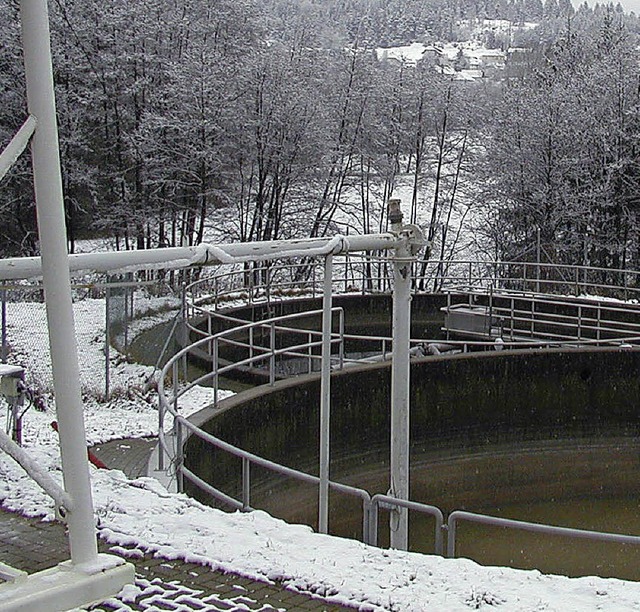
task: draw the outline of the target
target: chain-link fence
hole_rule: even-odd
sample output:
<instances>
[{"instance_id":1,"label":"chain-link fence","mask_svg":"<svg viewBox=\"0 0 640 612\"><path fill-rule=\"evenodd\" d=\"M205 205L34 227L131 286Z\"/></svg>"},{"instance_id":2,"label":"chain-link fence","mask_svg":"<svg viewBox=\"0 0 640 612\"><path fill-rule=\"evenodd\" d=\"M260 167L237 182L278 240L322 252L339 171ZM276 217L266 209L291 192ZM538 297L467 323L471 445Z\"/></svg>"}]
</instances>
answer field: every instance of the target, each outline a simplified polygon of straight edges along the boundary
<instances>
[{"instance_id":1,"label":"chain-link fence","mask_svg":"<svg viewBox=\"0 0 640 612\"><path fill-rule=\"evenodd\" d=\"M82 392L86 394L102 398L113 393L123 393L132 387L145 388L153 374L155 359L152 354L144 353L146 366L135 363L128 357L138 334L175 317L180 306L180 299L170 287L160 282L137 282L132 275L119 275L91 283L73 285L72 293ZM0 347L0 357L3 363L10 363L24 367L28 386L40 393L50 393L53 388L53 382L44 291L41 283L21 283L0 285L2 339ZM165 341L163 329L158 333L157 344L164 347Z\"/></svg>"}]
</instances>

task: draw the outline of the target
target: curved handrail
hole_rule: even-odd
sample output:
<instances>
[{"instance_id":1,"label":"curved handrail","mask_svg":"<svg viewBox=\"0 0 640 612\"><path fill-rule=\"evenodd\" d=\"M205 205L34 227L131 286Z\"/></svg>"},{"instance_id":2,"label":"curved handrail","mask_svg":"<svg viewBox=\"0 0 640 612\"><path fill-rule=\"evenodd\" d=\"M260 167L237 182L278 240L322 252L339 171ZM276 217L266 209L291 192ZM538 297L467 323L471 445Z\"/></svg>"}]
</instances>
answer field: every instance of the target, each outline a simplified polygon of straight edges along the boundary
<instances>
[{"instance_id":1,"label":"curved handrail","mask_svg":"<svg viewBox=\"0 0 640 612\"><path fill-rule=\"evenodd\" d=\"M312 484L319 484L319 477L275 463L232 445L204 431L179 414L179 398L196 385L214 379L215 398L213 408L217 408L218 376L236 368L269 362L269 384L275 383L274 360L278 357L320 359L312 350L320 345L321 331L289 326L288 321L319 316L322 310L314 310L249 322L219 310L220 299L213 302L215 317L232 324L231 328L212 334L211 310L205 307L208 298L196 297L192 291L212 279L208 278L189 285L186 311L198 317L208 317L207 331L198 328L188 318L185 322L191 332L202 337L178 352L163 368L158 387L160 399L159 420L160 457L167 451L164 421L167 412L172 415L178 444L175 467L180 478L185 477L216 498L238 509L250 511L250 466L255 465ZM214 488L182 465L182 442L183 430L222 450L240 458L243 463L243 500L239 501ZM614 346L618 348L640 343L640 324L628 321L622 329L599 327L600 331L625 333L614 338L576 338L560 336L543 340L502 338L498 347L494 340L411 339L412 351L428 344L456 352L466 352L472 349L532 349L558 347ZM331 488L362 499L363 506L363 531L365 541L376 542L377 532L372 521L376 519L379 506L394 506L432 514L436 519L436 550L441 551L443 526L438 517L439 509L412 501L395 500L378 494L372 497L366 490L330 481ZM524 296L536 303L597 309L600 326L600 310L640 313L640 306L600 300L584 296L553 296L547 293L510 288L494 296L521 300ZM380 344L380 350L365 358L354 358L340 353L339 367L386 359L391 337L351 334L345 333L342 308L333 308L341 316L340 333L331 333L331 342L338 345L343 352L346 342L371 342ZM640 273L574 266L507 262L499 264L460 261L453 263L496 267L522 266L525 278L500 277L500 281L543 283L549 287L568 282L526 277L527 269L550 267L557 270L579 272L623 273L640 280ZM177 384L178 376L177 364L192 352L203 346L209 346L216 367L180 389ZM218 361L218 350L223 343L248 351L250 356L221 366ZM275 347L275 332L306 336L306 340L283 347ZM580 282L580 287L640 292L625 281L624 286ZM252 336L256 329L269 330L269 347L253 343ZM171 372L174 380L172 401L166 394L165 382ZM574 327L572 316L559 313L556 318L565 326ZM528 322L528 312L512 308L511 313L516 319ZM597 319L584 317L581 323L583 332ZM507 309L492 304L492 316L499 316ZM222 274L228 280L245 271ZM264 289L264 295L269 299L275 296L275 292ZM470 273L465 279L472 288L474 276ZM492 296L496 274L488 284ZM245 334L250 338L247 342L236 338ZM461 276L446 276L451 280L461 281ZM230 290L225 296L234 295Z\"/></svg>"},{"instance_id":2,"label":"curved handrail","mask_svg":"<svg viewBox=\"0 0 640 612\"><path fill-rule=\"evenodd\" d=\"M613 533L564 527L498 517L459 510L456 510L449 515L447 523L448 536L447 557L455 558L455 544L457 523L463 521L498 527L522 530L545 535L554 535L582 539L586 539L625 544L640 545L640 536Z\"/></svg>"},{"instance_id":3,"label":"curved handrail","mask_svg":"<svg viewBox=\"0 0 640 612\"><path fill-rule=\"evenodd\" d=\"M437 290L479 287L487 288L505 286L510 283L526 283L533 289L544 285L552 287L572 287L574 294L586 293L588 289L598 292L622 291L626 300L632 293L640 298L640 271L566 264L541 263L520 261L497 262L465 259L444 261L435 260L427 263L422 274L414 274L414 290L425 290L425 285L439 280ZM212 298L216 311L223 304L234 298L250 304L275 299L292 297L286 293L292 289L299 289L298 294L316 297L320 294L321 278L317 263L288 263L279 265L259 266L250 271L239 269L219 273L212 277L204 277L187 286L186 290L192 297L192 303L202 303ZM379 266L377 273L369 276L364 273L364 267L373 258L351 256L334 256L334 267L345 270L342 275L334 275L334 287L363 293L372 292L375 285L389 290L391 286L390 270L385 266ZM282 275L294 276L293 270L310 270L309 279L281 280ZM596 282L588 278L596 274L611 278L619 278L622 282ZM199 292L207 286L213 286L213 293L198 296ZM256 282L256 277L266 276L267 282ZM308 287L307 292L301 291L301 287ZM522 274L513 273L519 268ZM273 284L274 279L278 281L276 288Z\"/></svg>"}]
</instances>

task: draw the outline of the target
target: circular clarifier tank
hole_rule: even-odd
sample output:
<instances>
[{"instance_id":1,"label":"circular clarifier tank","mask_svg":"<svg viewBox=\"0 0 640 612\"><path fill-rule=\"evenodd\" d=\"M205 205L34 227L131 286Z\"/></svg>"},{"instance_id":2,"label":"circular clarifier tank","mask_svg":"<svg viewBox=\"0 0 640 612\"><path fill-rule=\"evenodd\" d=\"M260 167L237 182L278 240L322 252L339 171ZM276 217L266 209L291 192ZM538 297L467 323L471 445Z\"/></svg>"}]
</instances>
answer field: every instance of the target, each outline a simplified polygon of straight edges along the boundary
<instances>
[{"instance_id":1,"label":"circular clarifier tank","mask_svg":"<svg viewBox=\"0 0 640 612\"><path fill-rule=\"evenodd\" d=\"M600 531L640 534L638 479L640 475L640 449L638 427L640 352L607 348L544 351L517 351L444 357L414 361L411 366L411 499L440 507L446 513L460 509L510 518ZM281 464L318 474L319 380L315 374L278 382L273 388L258 388L230 400L215 418L205 411L195 418L204 429L230 443ZM356 367L332 376L331 436L331 479L385 494L389 487L390 371L388 363ZM639 547L604 544L527 534L516 531L462 524L458 532L457 553L487 564L501 564L571 575L595 574L640 579ZM252 505L288 520L316 525L317 516L317 487L299 484L252 467ZM192 438L186 444L186 466L224 492L238 497L241 490L241 462ZM330 532L349 537L362 537L362 503L332 492L330 516ZM410 521L411 550L433 551L433 523L412 513ZM387 544L387 514L380 512L380 544ZM211 501L192 486L187 491L205 502Z\"/></svg>"}]
</instances>

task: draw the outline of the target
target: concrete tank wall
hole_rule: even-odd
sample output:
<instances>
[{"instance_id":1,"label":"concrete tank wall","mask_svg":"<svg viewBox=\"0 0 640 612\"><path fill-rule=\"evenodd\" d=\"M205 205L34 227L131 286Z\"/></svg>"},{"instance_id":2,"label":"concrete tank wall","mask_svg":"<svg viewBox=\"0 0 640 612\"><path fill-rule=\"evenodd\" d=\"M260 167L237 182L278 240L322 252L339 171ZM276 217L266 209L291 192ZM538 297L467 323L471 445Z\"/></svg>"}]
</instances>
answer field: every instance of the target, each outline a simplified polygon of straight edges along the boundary
<instances>
[{"instance_id":1,"label":"concrete tank wall","mask_svg":"<svg viewBox=\"0 0 640 612\"><path fill-rule=\"evenodd\" d=\"M597 440L638 435L640 388L640 351L613 349L496 352L413 361L411 368L411 419L412 463L421 470L444 457L479 454L498 445L527 445L562 440ZM208 431L234 445L289 466L317 473L319 417L319 378L312 375L279 382L272 388L260 388L225 402L225 408L214 418L205 410L195 418ZM388 470L390 368L388 363L355 368L332 375L331 452L331 478L363 486L368 480L356 475ZM240 488L240 461L205 447L193 437L186 445L186 466L224 491L237 495ZM493 487L503 472L497 466L488 477L467 482L468 491L474 486ZM505 471L504 492L508 494L510 482L518 482L518 465ZM259 491L262 481L268 489L271 476L255 469L254 483ZM619 475L621 487L628 483L628 475L612 473L609 485L613 488ZM460 499L447 497L442 503L460 506ZM528 486L535 495L535 478ZM191 488L189 492L202 499L201 495ZM628 468L637 471L637 464Z\"/></svg>"}]
</instances>

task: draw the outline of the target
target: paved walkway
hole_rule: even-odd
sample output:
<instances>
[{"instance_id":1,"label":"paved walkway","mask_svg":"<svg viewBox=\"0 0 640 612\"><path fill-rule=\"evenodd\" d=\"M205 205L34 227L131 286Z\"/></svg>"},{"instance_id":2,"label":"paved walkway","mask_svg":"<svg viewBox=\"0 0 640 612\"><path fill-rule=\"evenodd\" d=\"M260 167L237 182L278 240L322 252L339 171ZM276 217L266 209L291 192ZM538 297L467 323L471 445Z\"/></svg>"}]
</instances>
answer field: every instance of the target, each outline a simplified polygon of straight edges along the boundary
<instances>
[{"instance_id":1,"label":"paved walkway","mask_svg":"<svg viewBox=\"0 0 640 612\"><path fill-rule=\"evenodd\" d=\"M136 565L136 584L125 601L114 598L90 609L96 611L150 611L210 612L234 610L289 611L338 611L352 608L329 604L322 600L299 594L280 586L247 579L238 575L212 570L208 567L178 560L169 560L149 555L141 557L139 550L132 550L129 557L126 550L119 547L112 548L100 541L100 551L126 555ZM62 525L27 518L0 509L0 561L31 573L50 567L68 558L67 539ZM155 445L155 439L115 441L94 447L93 451L108 467L121 469L132 478L146 474L148 459Z\"/></svg>"}]
</instances>

